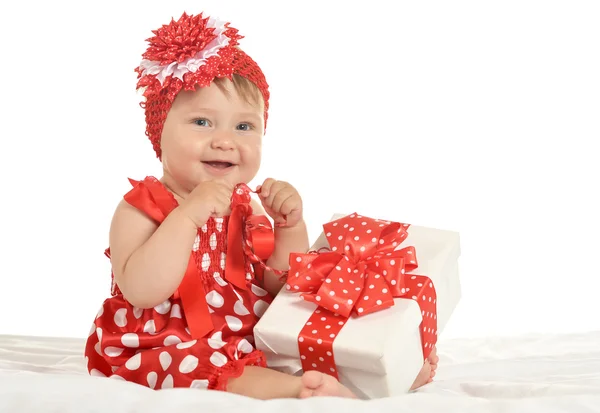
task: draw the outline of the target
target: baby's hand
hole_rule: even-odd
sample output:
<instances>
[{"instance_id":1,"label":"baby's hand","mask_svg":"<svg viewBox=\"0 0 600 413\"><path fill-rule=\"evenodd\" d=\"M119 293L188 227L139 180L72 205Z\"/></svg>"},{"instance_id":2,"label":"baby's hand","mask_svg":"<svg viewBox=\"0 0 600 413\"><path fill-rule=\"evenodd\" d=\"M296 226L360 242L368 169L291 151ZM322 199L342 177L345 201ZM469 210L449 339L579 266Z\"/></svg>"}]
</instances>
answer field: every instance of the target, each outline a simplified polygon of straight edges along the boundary
<instances>
[{"instance_id":1,"label":"baby's hand","mask_svg":"<svg viewBox=\"0 0 600 413\"><path fill-rule=\"evenodd\" d=\"M293 227L302 221L303 217L302 208L302 200L296 189L288 183L283 181L277 181L271 178L267 178L259 188L259 195L263 207L267 213L274 221L276 227Z\"/></svg>"},{"instance_id":2,"label":"baby's hand","mask_svg":"<svg viewBox=\"0 0 600 413\"><path fill-rule=\"evenodd\" d=\"M223 181L207 181L201 183L195 187L182 204L181 207L196 226L201 227L211 217L221 217L230 213L231 196L233 189L231 185Z\"/></svg>"}]
</instances>

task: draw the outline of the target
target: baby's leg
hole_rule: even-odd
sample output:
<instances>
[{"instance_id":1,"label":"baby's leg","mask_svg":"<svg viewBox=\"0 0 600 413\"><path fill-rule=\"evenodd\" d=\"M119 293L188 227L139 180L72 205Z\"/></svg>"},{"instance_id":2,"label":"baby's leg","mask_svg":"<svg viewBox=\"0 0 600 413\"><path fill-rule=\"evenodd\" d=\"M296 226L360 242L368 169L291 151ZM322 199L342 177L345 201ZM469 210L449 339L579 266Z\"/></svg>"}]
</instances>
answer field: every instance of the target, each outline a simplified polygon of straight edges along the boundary
<instances>
[{"instance_id":1,"label":"baby's leg","mask_svg":"<svg viewBox=\"0 0 600 413\"><path fill-rule=\"evenodd\" d=\"M307 372L301 377L292 376L271 369L253 366L247 366L240 377L230 379L228 383L227 390L229 392L263 400L283 398L302 398L320 396L355 397L350 391L331 376L314 371Z\"/></svg>"}]
</instances>

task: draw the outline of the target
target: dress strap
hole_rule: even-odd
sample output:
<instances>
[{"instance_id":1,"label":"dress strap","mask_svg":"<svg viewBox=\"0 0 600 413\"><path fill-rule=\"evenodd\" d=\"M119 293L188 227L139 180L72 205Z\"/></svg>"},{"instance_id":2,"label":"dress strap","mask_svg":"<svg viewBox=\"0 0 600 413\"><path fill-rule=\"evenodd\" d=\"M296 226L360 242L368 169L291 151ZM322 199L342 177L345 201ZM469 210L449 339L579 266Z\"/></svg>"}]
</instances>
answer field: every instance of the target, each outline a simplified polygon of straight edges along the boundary
<instances>
[{"instance_id":1,"label":"dress strap","mask_svg":"<svg viewBox=\"0 0 600 413\"><path fill-rule=\"evenodd\" d=\"M133 187L124 197L125 201L139 210L145 213L160 224L166 217L178 204L173 195L165 188L163 184L154 177L148 176L143 181L129 180Z\"/></svg>"}]
</instances>

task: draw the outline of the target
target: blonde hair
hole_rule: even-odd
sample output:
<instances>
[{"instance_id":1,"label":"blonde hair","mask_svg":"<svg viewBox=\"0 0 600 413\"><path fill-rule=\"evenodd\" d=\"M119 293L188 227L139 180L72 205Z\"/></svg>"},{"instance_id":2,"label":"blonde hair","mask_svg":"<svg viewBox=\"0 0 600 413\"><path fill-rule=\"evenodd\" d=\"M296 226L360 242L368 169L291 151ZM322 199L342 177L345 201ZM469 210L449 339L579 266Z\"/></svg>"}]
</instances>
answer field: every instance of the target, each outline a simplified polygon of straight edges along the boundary
<instances>
[{"instance_id":1,"label":"blonde hair","mask_svg":"<svg viewBox=\"0 0 600 413\"><path fill-rule=\"evenodd\" d=\"M232 79L232 83L237 94L244 100L251 105L254 105L262 109L264 106L264 101L261 92L256 85L247 79L237 74L233 74ZM215 78L213 81L226 96L230 97L230 93L226 86L226 82L231 81L226 78Z\"/></svg>"}]
</instances>

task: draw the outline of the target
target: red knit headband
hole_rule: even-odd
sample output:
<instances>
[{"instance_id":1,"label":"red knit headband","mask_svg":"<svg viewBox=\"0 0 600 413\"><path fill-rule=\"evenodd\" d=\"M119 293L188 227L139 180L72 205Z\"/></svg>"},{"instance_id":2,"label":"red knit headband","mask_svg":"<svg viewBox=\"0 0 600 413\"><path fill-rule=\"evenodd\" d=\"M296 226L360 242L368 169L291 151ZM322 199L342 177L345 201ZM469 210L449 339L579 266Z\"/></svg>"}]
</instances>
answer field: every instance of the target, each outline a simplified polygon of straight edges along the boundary
<instances>
[{"instance_id":1,"label":"red knit headband","mask_svg":"<svg viewBox=\"0 0 600 413\"><path fill-rule=\"evenodd\" d=\"M236 47L243 36L238 35L238 30L229 26L229 23L223 22L211 17L204 18L201 14L194 16L184 13L180 19L153 31L154 37L147 39L150 45L144 54L141 64L135 70L138 74L137 89L145 88L143 95L147 100L140 105L145 109L146 131L159 160L161 156L160 143L163 126L169 110L177 94L182 90L194 91L196 87L208 87L215 78L225 78L232 79L233 74L238 74L253 83L261 92L264 102L264 120L266 129L268 113L269 91L265 77L258 65L245 53Z\"/></svg>"}]
</instances>

